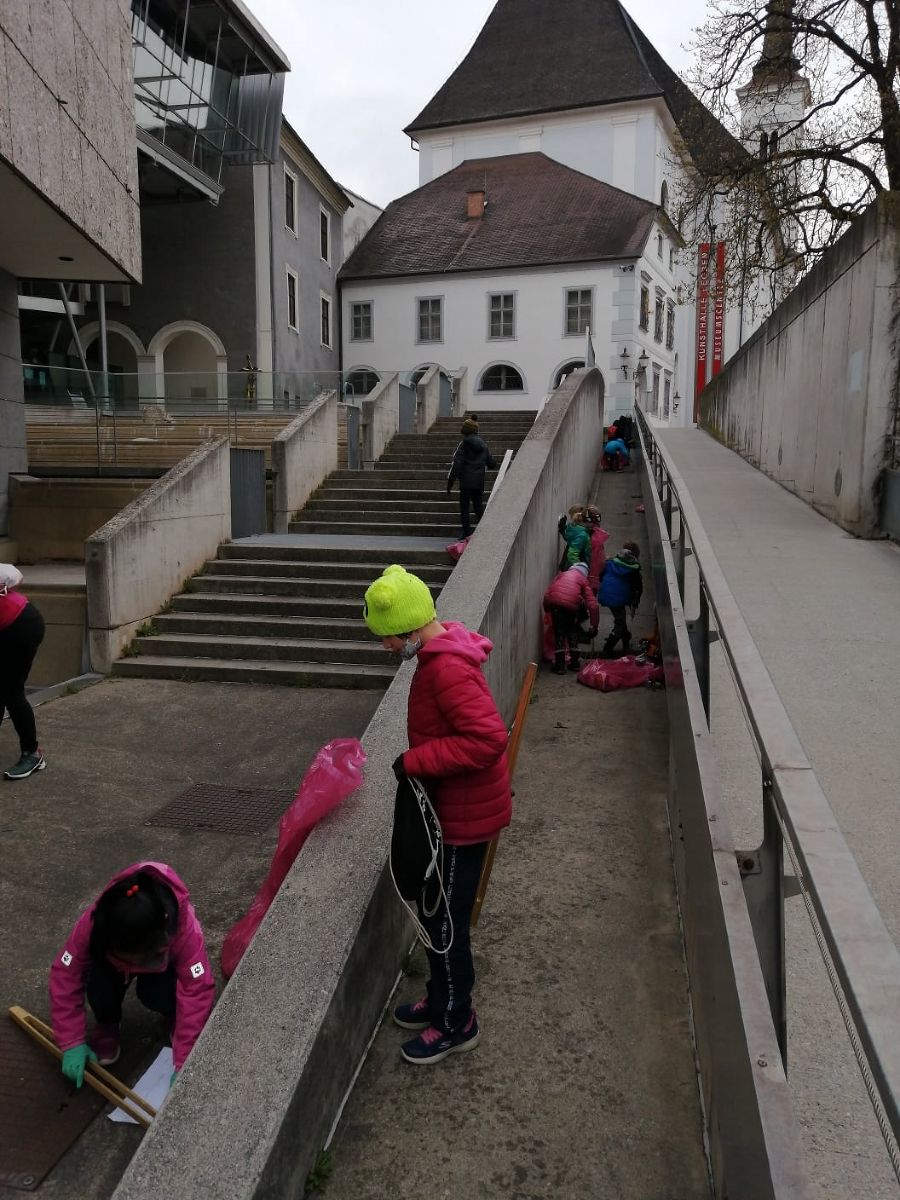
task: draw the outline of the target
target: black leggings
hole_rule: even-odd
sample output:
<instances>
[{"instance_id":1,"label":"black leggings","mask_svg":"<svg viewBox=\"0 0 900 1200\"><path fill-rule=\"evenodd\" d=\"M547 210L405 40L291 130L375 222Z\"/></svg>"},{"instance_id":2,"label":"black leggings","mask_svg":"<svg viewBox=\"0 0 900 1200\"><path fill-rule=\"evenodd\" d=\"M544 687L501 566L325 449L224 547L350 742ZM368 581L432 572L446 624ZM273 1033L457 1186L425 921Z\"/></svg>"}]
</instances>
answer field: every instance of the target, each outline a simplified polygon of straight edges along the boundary
<instances>
[{"instance_id":1,"label":"black leggings","mask_svg":"<svg viewBox=\"0 0 900 1200\"><path fill-rule=\"evenodd\" d=\"M38 747L34 713L25 695L25 685L37 651L44 637L45 627L43 618L37 608L29 602L12 624L0 630L0 724L3 719L4 711L8 712L19 738L22 754L34 754Z\"/></svg>"}]
</instances>

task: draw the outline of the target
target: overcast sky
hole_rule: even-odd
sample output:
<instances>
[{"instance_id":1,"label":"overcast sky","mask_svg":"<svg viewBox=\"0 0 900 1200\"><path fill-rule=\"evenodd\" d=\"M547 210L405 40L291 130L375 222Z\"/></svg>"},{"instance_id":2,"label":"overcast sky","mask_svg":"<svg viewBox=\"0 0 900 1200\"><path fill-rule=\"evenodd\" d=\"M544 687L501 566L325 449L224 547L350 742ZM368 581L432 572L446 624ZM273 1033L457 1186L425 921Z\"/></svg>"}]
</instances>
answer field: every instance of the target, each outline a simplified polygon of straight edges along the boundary
<instances>
[{"instance_id":1,"label":"overcast sky","mask_svg":"<svg viewBox=\"0 0 900 1200\"><path fill-rule=\"evenodd\" d=\"M286 53L294 68L286 81L285 114L329 172L344 185L381 205L418 187L418 160L402 130L419 112L467 52L495 3L491 0L341 0L246 0L250 8ZM707 0L627 0L626 8L673 68L683 70L690 58L682 47L706 13Z\"/></svg>"}]
</instances>

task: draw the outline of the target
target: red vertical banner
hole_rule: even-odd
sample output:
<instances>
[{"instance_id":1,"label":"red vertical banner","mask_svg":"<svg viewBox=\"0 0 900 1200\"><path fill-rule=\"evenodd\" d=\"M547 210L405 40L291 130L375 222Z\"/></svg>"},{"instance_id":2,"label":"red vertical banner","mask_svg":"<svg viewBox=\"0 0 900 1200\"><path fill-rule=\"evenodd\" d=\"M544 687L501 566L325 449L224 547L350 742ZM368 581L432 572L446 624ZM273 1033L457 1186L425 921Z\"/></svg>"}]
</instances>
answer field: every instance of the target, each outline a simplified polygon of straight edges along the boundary
<instances>
[{"instance_id":1,"label":"red vertical banner","mask_svg":"<svg viewBox=\"0 0 900 1200\"><path fill-rule=\"evenodd\" d=\"M695 387L694 420L699 420L699 397L707 381L709 288L710 280L710 256L711 244L704 243L699 246L699 257L697 283L697 346Z\"/></svg>"},{"instance_id":2,"label":"red vertical banner","mask_svg":"<svg viewBox=\"0 0 900 1200\"><path fill-rule=\"evenodd\" d=\"M725 272L726 246L724 242L719 241L716 246L715 280L713 314L713 339L712 372L713 379L719 374L723 366L724 350L725 298Z\"/></svg>"}]
</instances>

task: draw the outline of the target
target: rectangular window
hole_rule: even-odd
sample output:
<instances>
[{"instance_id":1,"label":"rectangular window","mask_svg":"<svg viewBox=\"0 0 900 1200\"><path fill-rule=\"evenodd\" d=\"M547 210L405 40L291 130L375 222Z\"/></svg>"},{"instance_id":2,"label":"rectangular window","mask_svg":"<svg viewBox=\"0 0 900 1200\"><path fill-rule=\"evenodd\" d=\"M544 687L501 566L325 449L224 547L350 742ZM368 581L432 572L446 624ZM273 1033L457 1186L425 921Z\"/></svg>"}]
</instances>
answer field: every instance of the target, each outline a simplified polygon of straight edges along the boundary
<instances>
[{"instance_id":1,"label":"rectangular window","mask_svg":"<svg viewBox=\"0 0 900 1200\"><path fill-rule=\"evenodd\" d=\"M355 302L350 305L351 317L351 341L372 341L372 302Z\"/></svg>"},{"instance_id":2,"label":"rectangular window","mask_svg":"<svg viewBox=\"0 0 900 1200\"><path fill-rule=\"evenodd\" d=\"M295 331L299 330L298 313L298 277L296 273L289 268L286 269L287 288L288 322L289 328Z\"/></svg>"},{"instance_id":3,"label":"rectangular window","mask_svg":"<svg viewBox=\"0 0 900 1200\"><path fill-rule=\"evenodd\" d=\"M566 293L566 319L565 328L567 336L578 336L583 334L593 325L592 312L592 305L593 293L591 288L584 289L569 289Z\"/></svg>"},{"instance_id":4,"label":"rectangular window","mask_svg":"<svg viewBox=\"0 0 900 1200\"><path fill-rule=\"evenodd\" d=\"M442 297L418 299L418 342L440 342L442 338Z\"/></svg>"},{"instance_id":5,"label":"rectangular window","mask_svg":"<svg viewBox=\"0 0 900 1200\"><path fill-rule=\"evenodd\" d=\"M650 299L649 288L642 285L640 300L640 318L639 322L641 330L649 330Z\"/></svg>"},{"instance_id":6,"label":"rectangular window","mask_svg":"<svg viewBox=\"0 0 900 1200\"><path fill-rule=\"evenodd\" d=\"M671 378L667 376L664 382L663 416L663 417L668 418L670 414L671 386Z\"/></svg>"},{"instance_id":7,"label":"rectangular window","mask_svg":"<svg viewBox=\"0 0 900 1200\"><path fill-rule=\"evenodd\" d=\"M666 345L667 349L673 349L675 344L675 304L670 300L667 305L666 318Z\"/></svg>"},{"instance_id":8,"label":"rectangular window","mask_svg":"<svg viewBox=\"0 0 900 1200\"><path fill-rule=\"evenodd\" d=\"M493 339L510 339L515 337L514 325L515 321L515 293L503 293L490 295L490 314L489 337Z\"/></svg>"},{"instance_id":9,"label":"rectangular window","mask_svg":"<svg viewBox=\"0 0 900 1200\"><path fill-rule=\"evenodd\" d=\"M658 367L653 370L652 398L650 410L655 416L659 413L660 395L660 389L661 373Z\"/></svg>"},{"instance_id":10,"label":"rectangular window","mask_svg":"<svg viewBox=\"0 0 900 1200\"><path fill-rule=\"evenodd\" d=\"M331 325L331 297L321 293L320 299L321 313L321 342L323 347L330 348L332 344Z\"/></svg>"},{"instance_id":11,"label":"rectangular window","mask_svg":"<svg viewBox=\"0 0 900 1200\"><path fill-rule=\"evenodd\" d=\"M296 235L297 231L297 177L285 166L284 173L284 190L285 226Z\"/></svg>"},{"instance_id":12,"label":"rectangular window","mask_svg":"<svg viewBox=\"0 0 900 1200\"><path fill-rule=\"evenodd\" d=\"M325 262L330 263L331 259L330 234L330 214L324 209L320 209L320 256Z\"/></svg>"},{"instance_id":13,"label":"rectangular window","mask_svg":"<svg viewBox=\"0 0 900 1200\"><path fill-rule=\"evenodd\" d=\"M658 342L662 342L664 329L664 315L665 303L662 296L657 295L655 303L654 326L654 339Z\"/></svg>"}]
</instances>

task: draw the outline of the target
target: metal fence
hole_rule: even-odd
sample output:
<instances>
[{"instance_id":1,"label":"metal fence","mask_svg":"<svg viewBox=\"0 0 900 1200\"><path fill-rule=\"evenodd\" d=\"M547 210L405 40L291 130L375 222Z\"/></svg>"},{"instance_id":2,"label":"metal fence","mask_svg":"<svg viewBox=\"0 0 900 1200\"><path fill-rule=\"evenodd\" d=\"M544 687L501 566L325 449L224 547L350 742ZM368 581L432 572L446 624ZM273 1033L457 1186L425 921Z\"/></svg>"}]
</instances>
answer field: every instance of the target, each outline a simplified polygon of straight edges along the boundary
<instances>
[{"instance_id":1,"label":"metal fence","mask_svg":"<svg viewBox=\"0 0 900 1200\"><path fill-rule=\"evenodd\" d=\"M900 958L728 586L679 472L638 408L637 417L644 464L642 479L650 535L653 577L664 654L671 733L670 821L694 1017L695 1038L717 1197L796 1198L809 1195L787 1081L784 901L791 892L802 896L895 1171L900 1179L896 1139L900 1133ZM763 843L752 851L736 851L725 817L710 738L710 644L720 640L759 756ZM686 585L699 589L699 618L688 622L684 608ZM784 871L786 855L794 874Z\"/></svg>"}]
</instances>

